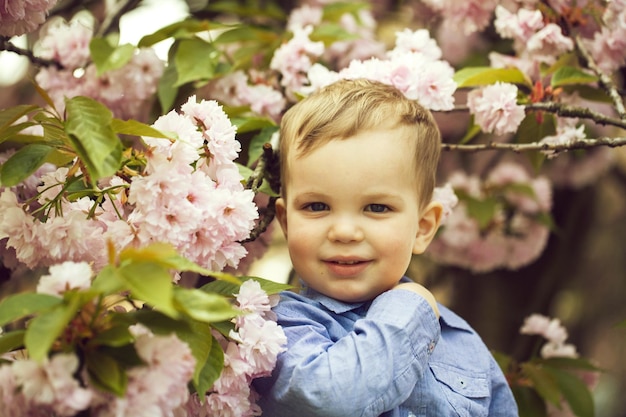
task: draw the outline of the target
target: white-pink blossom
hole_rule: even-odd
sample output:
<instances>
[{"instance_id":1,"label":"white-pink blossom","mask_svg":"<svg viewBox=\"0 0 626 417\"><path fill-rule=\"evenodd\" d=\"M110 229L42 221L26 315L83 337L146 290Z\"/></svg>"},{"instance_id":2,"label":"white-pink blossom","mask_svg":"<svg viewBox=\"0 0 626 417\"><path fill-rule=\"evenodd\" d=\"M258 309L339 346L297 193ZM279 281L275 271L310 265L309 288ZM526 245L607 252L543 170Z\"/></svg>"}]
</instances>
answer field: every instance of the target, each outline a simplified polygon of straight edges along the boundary
<instances>
[{"instance_id":1,"label":"white-pink blossom","mask_svg":"<svg viewBox=\"0 0 626 417\"><path fill-rule=\"evenodd\" d=\"M458 198L454 191L453 187L450 183L446 183L443 187L436 187L433 191L433 195L432 200L441 203L443 207L441 223L443 224L447 219L450 215L453 209L458 203Z\"/></svg>"},{"instance_id":2,"label":"white-pink blossom","mask_svg":"<svg viewBox=\"0 0 626 417\"><path fill-rule=\"evenodd\" d=\"M73 353L59 353L41 363L30 360L18 360L13 362L12 367L16 385L20 387L26 400L39 404L49 406L58 416L73 416L79 411L86 409L89 405L92 397L92 391L81 387L78 381L74 377L74 373L78 368L78 359Z\"/></svg>"},{"instance_id":3,"label":"white-pink blossom","mask_svg":"<svg viewBox=\"0 0 626 417\"><path fill-rule=\"evenodd\" d=\"M48 275L42 275L36 289L38 293L54 295L61 295L66 291L72 289L86 289L90 286L93 273L91 266L87 263L83 262L77 262L67 261L59 264L50 266Z\"/></svg>"},{"instance_id":4,"label":"white-pink blossom","mask_svg":"<svg viewBox=\"0 0 626 417\"><path fill-rule=\"evenodd\" d=\"M554 63L561 54L570 51L574 48L574 41L562 33L561 27L553 23L549 23L543 28L531 36L526 43L526 50L531 57L539 62L550 64Z\"/></svg>"},{"instance_id":5,"label":"white-pink blossom","mask_svg":"<svg viewBox=\"0 0 626 417\"><path fill-rule=\"evenodd\" d=\"M0 36L11 37L20 35L31 32L38 28L45 20L49 11L57 2L57 0L0 0Z\"/></svg>"},{"instance_id":6,"label":"white-pink blossom","mask_svg":"<svg viewBox=\"0 0 626 417\"><path fill-rule=\"evenodd\" d=\"M289 91L295 91L303 85L306 79L306 73L310 68L313 63L312 58L316 58L322 55L324 51L324 45L322 41L315 42L311 41L309 37L313 30L313 26L306 26L301 28L296 26L293 31L293 37L287 42L282 45L275 51L270 64L270 68L279 72L282 76L281 83Z\"/></svg>"},{"instance_id":7,"label":"white-pink blossom","mask_svg":"<svg viewBox=\"0 0 626 417\"><path fill-rule=\"evenodd\" d=\"M517 104L517 98L518 88L513 84L497 82L495 84L473 90L468 95L467 104L471 113L475 118L475 123L485 132L499 135L516 132L518 127L525 116L524 106Z\"/></svg>"},{"instance_id":8,"label":"white-pink blossom","mask_svg":"<svg viewBox=\"0 0 626 417\"><path fill-rule=\"evenodd\" d=\"M61 19L56 19L48 22L42 29L42 35L35 47L37 55L42 58L57 61L68 70L73 70L84 66L89 62L90 56L90 52L89 45L92 38L93 29L87 26L82 22L77 19L67 22Z\"/></svg>"},{"instance_id":9,"label":"white-pink blossom","mask_svg":"<svg viewBox=\"0 0 626 417\"><path fill-rule=\"evenodd\" d=\"M442 15L446 23L453 27L459 28L464 33L468 35L485 28L489 23L494 10L498 4L498 0L467 0L463 1L453 0L424 0L423 2Z\"/></svg>"}]
</instances>

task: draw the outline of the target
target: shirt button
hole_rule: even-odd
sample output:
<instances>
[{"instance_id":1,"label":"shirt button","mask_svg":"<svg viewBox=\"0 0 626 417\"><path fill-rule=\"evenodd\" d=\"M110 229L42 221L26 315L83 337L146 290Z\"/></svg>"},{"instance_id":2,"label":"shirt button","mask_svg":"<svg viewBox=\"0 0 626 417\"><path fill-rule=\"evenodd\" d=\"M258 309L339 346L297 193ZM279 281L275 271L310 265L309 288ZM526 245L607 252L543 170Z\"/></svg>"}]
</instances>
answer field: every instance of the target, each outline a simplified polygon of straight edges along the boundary
<instances>
[{"instance_id":1,"label":"shirt button","mask_svg":"<svg viewBox=\"0 0 626 417\"><path fill-rule=\"evenodd\" d=\"M431 341L428 346L428 353L431 354L433 352L436 345L434 341Z\"/></svg>"}]
</instances>

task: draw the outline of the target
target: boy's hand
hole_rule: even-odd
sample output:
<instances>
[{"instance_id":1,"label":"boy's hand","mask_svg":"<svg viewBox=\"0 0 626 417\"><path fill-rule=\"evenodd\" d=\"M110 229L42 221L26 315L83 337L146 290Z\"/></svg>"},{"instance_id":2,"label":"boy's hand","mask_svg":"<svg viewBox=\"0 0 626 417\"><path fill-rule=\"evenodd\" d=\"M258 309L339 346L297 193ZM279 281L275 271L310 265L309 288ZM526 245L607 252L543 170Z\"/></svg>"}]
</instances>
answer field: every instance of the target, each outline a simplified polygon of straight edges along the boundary
<instances>
[{"instance_id":1,"label":"boy's hand","mask_svg":"<svg viewBox=\"0 0 626 417\"><path fill-rule=\"evenodd\" d=\"M424 298L429 304L433 310L438 319L440 315L436 300L432 293L427 289L423 286L417 283L413 282L404 282L406 283L401 283L395 286L392 290L402 289L411 291L416 293Z\"/></svg>"}]
</instances>

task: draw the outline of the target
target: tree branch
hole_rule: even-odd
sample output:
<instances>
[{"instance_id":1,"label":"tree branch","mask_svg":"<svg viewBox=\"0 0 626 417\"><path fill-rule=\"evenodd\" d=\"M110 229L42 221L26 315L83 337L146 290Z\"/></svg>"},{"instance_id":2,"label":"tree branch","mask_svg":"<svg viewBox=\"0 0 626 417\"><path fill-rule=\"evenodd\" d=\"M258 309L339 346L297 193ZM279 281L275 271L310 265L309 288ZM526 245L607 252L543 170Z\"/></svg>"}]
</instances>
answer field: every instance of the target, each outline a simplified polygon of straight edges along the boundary
<instances>
[{"instance_id":1,"label":"tree branch","mask_svg":"<svg viewBox=\"0 0 626 417\"><path fill-rule=\"evenodd\" d=\"M555 114L562 117L578 118L589 119L601 125L610 125L626 129L626 119L617 119L595 111L588 108L570 106L562 103L552 102L542 102L525 105L526 110L530 110L543 111Z\"/></svg>"},{"instance_id":2,"label":"tree branch","mask_svg":"<svg viewBox=\"0 0 626 417\"><path fill-rule=\"evenodd\" d=\"M140 0L127 0L116 2L112 9L110 13L108 13L97 32L96 37L103 37L113 30L115 27L119 28L119 21L122 15L123 15L137 6L140 2Z\"/></svg>"},{"instance_id":3,"label":"tree branch","mask_svg":"<svg viewBox=\"0 0 626 417\"><path fill-rule=\"evenodd\" d=\"M577 48L585 59L589 67L599 78L601 86L606 90L613 102L616 110L622 120L626 120L626 111L623 100L619 93L617 88L610 76L600 70L600 69L583 44L579 36L575 38Z\"/></svg>"},{"instance_id":4,"label":"tree branch","mask_svg":"<svg viewBox=\"0 0 626 417\"><path fill-rule=\"evenodd\" d=\"M21 48L15 45L6 37L0 37L0 50L9 51L28 58L30 62L37 66L42 67L48 67L52 66L60 70L64 68L58 61L48 59L44 59L36 56L29 50Z\"/></svg>"},{"instance_id":5,"label":"tree branch","mask_svg":"<svg viewBox=\"0 0 626 417\"><path fill-rule=\"evenodd\" d=\"M509 150L517 153L529 151L545 151L558 153L571 150L584 149L588 149L602 146L606 146L614 148L626 145L626 137L613 138L605 137L594 139L584 139L564 144L552 144L535 142L531 143L507 143L491 142L484 144L456 144L442 143L442 149L448 151L476 152L480 151L499 150Z\"/></svg>"}]
</instances>

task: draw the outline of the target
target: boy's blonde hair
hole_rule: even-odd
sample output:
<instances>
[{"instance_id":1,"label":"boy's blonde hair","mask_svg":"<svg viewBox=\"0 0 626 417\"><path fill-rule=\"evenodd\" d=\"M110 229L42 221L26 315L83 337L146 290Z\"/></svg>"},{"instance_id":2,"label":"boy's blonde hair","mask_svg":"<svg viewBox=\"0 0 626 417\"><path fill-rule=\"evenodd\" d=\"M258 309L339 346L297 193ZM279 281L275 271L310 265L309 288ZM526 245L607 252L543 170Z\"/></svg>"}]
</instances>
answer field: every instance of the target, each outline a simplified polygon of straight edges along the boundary
<instances>
[{"instance_id":1,"label":"boy's blonde hair","mask_svg":"<svg viewBox=\"0 0 626 417\"><path fill-rule=\"evenodd\" d=\"M318 90L292 107L285 114L281 122L280 152L281 179L285 185L289 169L288 164L288 155L295 150L297 157L305 155L331 140L346 139L363 131L378 128L393 128L403 126L410 129L410 138L414 143L416 177L419 188L420 208L430 202L435 184L441 146L440 132L431 113L416 102L407 98L397 88L380 82L363 79L341 80ZM403 146L400 142L388 146ZM283 184L282 195L286 192Z\"/></svg>"}]
</instances>

